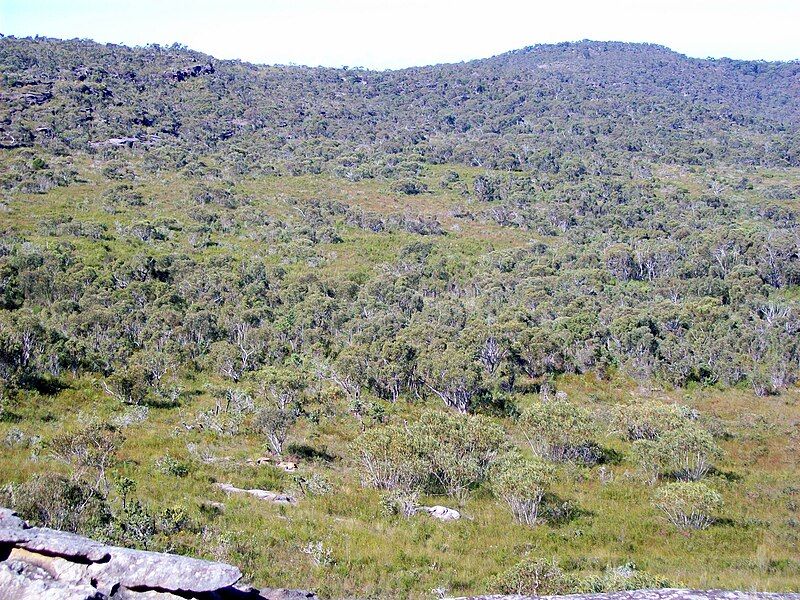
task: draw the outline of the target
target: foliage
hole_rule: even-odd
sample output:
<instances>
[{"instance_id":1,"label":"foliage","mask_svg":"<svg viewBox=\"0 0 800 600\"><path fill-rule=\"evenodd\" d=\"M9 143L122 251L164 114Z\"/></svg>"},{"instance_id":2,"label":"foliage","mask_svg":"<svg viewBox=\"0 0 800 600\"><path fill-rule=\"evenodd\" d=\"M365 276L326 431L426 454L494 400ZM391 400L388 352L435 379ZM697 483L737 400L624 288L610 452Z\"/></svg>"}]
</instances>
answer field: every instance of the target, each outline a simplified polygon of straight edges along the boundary
<instances>
[{"instance_id":1,"label":"foliage","mask_svg":"<svg viewBox=\"0 0 800 600\"><path fill-rule=\"evenodd\" d=\"M255 413L253 420L253 429L260 434L265 436L272 451L279 456L283 453L283 447L291 427L296 420L297 416L293 408L282 408L278 406L264 406Z\"/></svg>"},{"instance_id":2,"label":"foliage","mask_svg":"<svg viewBox=\"0 0 800 600\"><path fill-rule=\"evenodd\" d=\"M618 567L609 566L600 574L583 575L563 569L554 558L549 560L527 556L489 583L489 587L492 592L507 594L521 594L534 596L577 593L596 593L664 588L671 586L667 580L638 569L634 563L628 563Z\"/></svg>"},{"instance_id":3,"label":"foliage","mask_svg":"<svg viewBox=\"0 0 800 600\"><path fill-rule=\"evenodd\" d=\"M324 474L317 472L313 472L307 476L299 475L294 478L296 484L301 493L308 496L323 496L332 494L334 490L334 486Z\"/></svg>"},{"instance_id":4,"label":"foliage","mask_svg":"<svg viewBox=\"0 0 800 600\"><path fill-rule=\"evenodd\" d=\"M656 507L660 509L671 523L681 529L705 529L713 523L715 512L719 510L722 505L722 498L720 494L702 482L672 482L664 485L656 491L654 502Z\"/></svg>"},{"instance_id":5,"label":"foliage","mask_svg":"<svg viewBox=\"0 0 800 600\"><path fill-rule=\"evenodd\" d=\"M419 505L419 492L400 489L396 489L386 492L381 498L381 507L383 512L388 515L398 515L406 518L413 516L416 512Z\"/></svg>"},{"instance_id":6,"label":"foliage","mask_svg":"<svg viewBox=\"0 0 800 600\"><path fill-rule=\"evenodd\" d=\"M9 504L25 519L42 526L88 535L102 536L112 520L111 510L104 496L91 485L83 481L66 478L58 474L43 474L34 477L20 485L11 486L7 494Z\"/></svg>"},{"instance_id":7,"label":"foliage","mask_svg":"<svg viewBox=\"0 0 800 600\"><path fill-rule=\"evenodd\" d=\"M712 437L707 431L695 426L680 428L659 438L658 445L659 452L663 458L664 464L670 468L677 478L692 481L696 481L704 477L711 467L711 461L719 455L719 451Z\"/></svg>"},{"instance_id":8,"label":"foliage","mask_svg":"<svg viewBox=\"0 0 800 600\"><path fill-rule=\"evenodd\" d=\"M502 461L492 476L492 487L495 493L506 502L515 518L521 523L527 525L536 525L539 517L539 510L546 491L551 483L554 475L552 467L541 461L532 461L514 457Z\"/></svg>"},{"instance_id":9,"label":"foliage","mask_svg":"<svg viewBox=\"0 0 800 600\"><path fill-rule=\"evenodd\" d=\"M190 471L189 465L169 455L164 455L157 460L155 464L156 468L163 474L178 477L184 477L188 475Z\"/></svg>"},{"instance_id":10,"label":"foliage","mask_svg":"<svg viewBox=\"0 0 800 600\"><path fill-rule=\"evenodd\" d=\"M378 489L391 490L395 489L412 490L423 483L424 462L418 453L410 433L405 427L395 426L385 426L367 431L358 438L354 445L354 449L359 455L364 483Z\"/></svg>"},{"instance_id":11,"label":"foliage","mask_svg":"<svg viewBox=\"0 0 800 600\"><path fill-rule=\"evenodd\" d=\"M470 488L481 482L487 477L489 469L503 447L504 431L489 419L481 416L466 416L428 411L415 422L404 426L390 425L367 431L354 444L359 451L368 483L380 489L398 489L410 491L420 487L432 491L439 491L463 500Z\"/></svg>"},{"instance_id":12,"label":"foliage","mask_svg":"<svg viewBox=\"0 0 800 600\"><path fill-rule=\"evenodd\" d=\"M537 596L563 594L575 591L578 585L577 581L570 575L562 570L555 560L526 556L522 560L490 582L489 587L493 593L506 594L520 594Z\"/></svg>"},{"instance_id":13,"label":"foliage","mask_svg":"<svg viewBox=\"0 0 800 600\"><path fill-rule=\"evenodd\" d=\"M617 408L617 421L627 437L633 440L632 454L646 480L653 485L661 475L666 474L682 480L696 481L702 479L711 469L713 461L721 456L720 450L711 433L707 430L683 408L650 401L641 407Z\"/></svg>"},{"instance_id":14,"label":"foliage","mask_svg":"<svg viewBox=\"0 0 800 600\"><path fill-rule=\"evenodd\" d=\"M656 440L662 433L674 431L682 427L692 416L690 412L686 407L674 404L667 404L654 400L647 400L641 403L635 403L628 405L615 407L614 419L617 430L630 441L645 440Z\"/></svg>"},{"instance_id":15,"label":"foliage","mask_svg":"<svg viewBox=\"0 0 800 600\"><path fill-rule=\"evenodd\" d=\"M585 409L565 399L556 398L547 402L541 402L534 405L522 416L521 422L526 439L536 455L558 462L570 460L581 460L591 448L596 426L590 413Z\"/></svg>"},{"instance_id":16,"label":"foliage","mask_svg":"<svg viewBox=\"0 0 800 600\"><path fill-rule=\"evenodd\" d=\"M519 548L560 558L559 569L595 589L619 586L631 569L606 567L634 560L688 586L788 588L796 585L797 464L790 425L798 420L800 254L797 243L800 163L795 63L691 59L653 45L587 42L539 46L469 63L387 71L262 66L218 60L182 47L101 45L82 40L0 38L0 190L0 480L9 491L30 488L26 504L60 516L53 521L121 543L234 562L256 585L309 587L328 597L426 597L434 586L465 597L512 563ZM687 554L684 536L654 536L659 518L648 502L652 491L627 477L631 459L651 483L698 478L720 468L732 525L693 537ZM524 444L527 435L555 472L535 528L518 527L491 490L500 457ZM416 503L444 503L425 494L452 494L467 518L458 523L385 517L383 504L405 514ZM302 494L299 505L285 508L220 494L214 481ZM266 445L300 464L293 475L258 463ZM512 479L516 492L531 492L530 479ZM623 438L604 441L604 424ZM70 507L92 497L80 515Z\"/></svg>"},{"instance_id":17,"label":"foliage","mask_svg":"<svg viewBox=\"0 0 800 600\"><path fill-rule=\"evenodd\" d=\"M492 464L505 444L504 430L488 418L480 416L465 417L434 412L427 412L410 428L415 439L418 454L425 465L430 485L443 491L448 495L463 499L470 488L485 479Z\"/></svg>"},{"instance_id":18,"label":"foliage","mask_svg":"<svg viewBox=\"0 0 800 600\"><path fill-rule=\"evenodd\" d=\"M107 476L108 469L113 466L116 459L115 455L123 440L122 434L112 426L98 423L87 426L74 433L65 432L53 439L49 445L50 452L57 458L72 465L74 469L74 478L78 480L92 477L95 481L91 486L96 490L107 494L109 486Z\"/></svg>"},{"instance_id":19,"label":"foliage","mask_svg":"<svg viewBox=\"0 0 800 600\"><path fill-rule=\"evenodd\" d=\"M580 591L584 593L597 593L654 589L671 587L670 581L639 569L632 562L616 567L607 567L601 575L583 577L580 584Z\"/></svg>"}]
</instances>

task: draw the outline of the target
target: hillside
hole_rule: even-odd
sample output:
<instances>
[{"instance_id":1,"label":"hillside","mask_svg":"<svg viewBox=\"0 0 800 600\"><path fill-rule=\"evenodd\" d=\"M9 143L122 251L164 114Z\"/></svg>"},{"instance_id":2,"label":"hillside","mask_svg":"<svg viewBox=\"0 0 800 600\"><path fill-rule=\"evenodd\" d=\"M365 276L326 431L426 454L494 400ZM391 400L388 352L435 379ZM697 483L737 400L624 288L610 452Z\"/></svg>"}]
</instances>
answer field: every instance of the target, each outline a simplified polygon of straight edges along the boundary
<instances>
[{"instance_id":1,"label":"hillside","mask_svg":"<svg viewBox=\"0 0 800 600\"><path fill-rule=\"evenodd\" d=\"M537 46L467 63L388 71L254 65L215 58L179 47L130 48L90 42L3 38L0 45L0 500L35 525L64 529L110 543L235 563L253 585L314 589L323 597L431 597L433 588L445 594L587 592L652 587L734 588L773 591L800 590L800 489L800 210L800 64L692 59L654 45L590 42ZM442 522L428 515L434 505L457 510L461 518Z\"/></svg>"},{"instance_id":2,"label":"hillside","mask_svg":"<svg viewBox=\"0 0 800 600\"><path fill-rule=\"evenodd\" d=\"M3 130L6 145L41 144L85 150L88 143L133 136L154 148L202 151L234 147L241 162L278 161L298 174L325 169L350 169L356 174L393 166L397 159L418 157L433 163L451 162L507 170L554 170L562 164L579 162L591 173L636 159L697 164L718 160L749 165L797 166L800 80L800 64L690 59L658 46L592 42L533 47L488 59L459 64L380 72L299 67L266 67L221 60L180 48L131 48L80 41L3 39L0 48L7 109Z\"/></svg>"}]
</instances>

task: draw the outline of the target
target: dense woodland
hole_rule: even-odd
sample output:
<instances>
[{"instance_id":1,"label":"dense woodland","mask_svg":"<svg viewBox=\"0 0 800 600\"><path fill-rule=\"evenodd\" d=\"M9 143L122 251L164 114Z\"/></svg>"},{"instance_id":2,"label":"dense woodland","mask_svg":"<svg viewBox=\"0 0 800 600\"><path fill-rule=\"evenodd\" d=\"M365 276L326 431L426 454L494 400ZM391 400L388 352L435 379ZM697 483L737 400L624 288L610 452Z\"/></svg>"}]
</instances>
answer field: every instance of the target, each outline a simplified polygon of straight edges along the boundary
<instances>
[{"instance_id":1,"label":"dense woodland","mask_svg":"<svg viewBox=\"0 0 800 600\"><path fill-rule=\"evenodd\" d=\"M33 520L132 545L234 560L257 583L315 587L327 596L430 596L432 587L452 592L560 592L686 584L800 590L798 466L800 459L800 63L692 59L655 45L590 42L536 46L482 60L393 71L255 65L215 59L179 46L134 48L89 42L0 37L0 374L0 499ZM299 507L278 508L235 497L219 508L213 482L295 492ZM470 518L438 524L414 511L433 502L457 507ZM298 474L253 463L265 453L300 463ZM627 538L619 532L632 513L638 526Z\"/></svg>"}]
</instances>

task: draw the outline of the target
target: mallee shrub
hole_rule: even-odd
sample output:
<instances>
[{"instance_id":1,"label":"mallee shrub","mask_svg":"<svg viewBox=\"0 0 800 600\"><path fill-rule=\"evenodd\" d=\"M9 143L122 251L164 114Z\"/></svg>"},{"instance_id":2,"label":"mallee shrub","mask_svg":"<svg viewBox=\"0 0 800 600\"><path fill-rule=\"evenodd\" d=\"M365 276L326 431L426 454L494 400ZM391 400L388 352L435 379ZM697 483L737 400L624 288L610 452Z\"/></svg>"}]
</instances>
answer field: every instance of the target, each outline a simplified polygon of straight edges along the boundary
<instances>
[{"instance_id":1,"label":"mallee shrub","mask_svg":"<svg viewBox=\"0 0 800 600\"><path fill-rule=\"evenodd\" d=\"M722 505L722 497L718 492L702 482L673 482L664 485L656 491L654 499L655 506L660 509L671 523L681 529L706 529L714 522L714 513L719 510Z\"/></svg>"}]
</instances>

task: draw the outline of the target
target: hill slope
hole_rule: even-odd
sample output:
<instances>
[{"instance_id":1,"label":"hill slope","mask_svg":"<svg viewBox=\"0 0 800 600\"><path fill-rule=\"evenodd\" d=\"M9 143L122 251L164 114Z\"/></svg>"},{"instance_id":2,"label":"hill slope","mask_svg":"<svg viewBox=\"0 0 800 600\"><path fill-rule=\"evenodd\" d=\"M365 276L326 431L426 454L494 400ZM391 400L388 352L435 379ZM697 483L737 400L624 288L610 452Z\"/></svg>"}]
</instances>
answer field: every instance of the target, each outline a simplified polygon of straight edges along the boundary
<instances>
[{"instance_id":1,"label":"hill slope","mask_svg":"<svg viewBox=\"0 0 800 600\"><path fill-rule=\"evenodd\" d=\"M800 167L798 163L798 64L694 60L655 46L591 42L534 47L475 62L386 72L255 66L175 48L129 48L78 41L0 39L0 446L0 501L37 525L67 529L111 544L182 553L236 564L256 586L315 588L322 597L429 597L435 588L447 594L570 592L666 586L779 590L800 589L798 484L800 477ZM456 508L463 518L439 523L423 509L436 505ZM276 491L282 504L267 502L235 490Z\"/></svg>"},{"instance_id":2,"label":"hill slope","mask_svg":"<svg viewBox=\"0 0 800 600\"><path fill-rule=\"evenodd\" d=\"M8 106L3 126L6 144L51 143L77 149L110 138L134 137L158 147L177 145L195 152L236 147L241 159L288 161L298 171L386 162L385 154L419 156L431 162L453 161L499 169L556 168L562 161L579 160L590 170L638 158L697 164L713 160L780 166L797 165L800 82L800 64L691 59L658 46L599 42L539 46L467 63L382 72L299 67L266 67L216 59L181 48L131 48L80 41L2 39L0 57Z\"/></svg>"}]
</instances>

